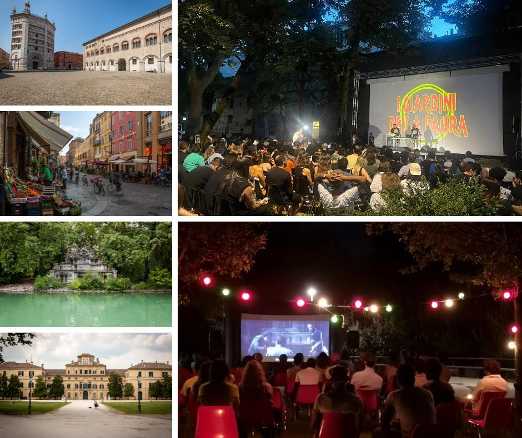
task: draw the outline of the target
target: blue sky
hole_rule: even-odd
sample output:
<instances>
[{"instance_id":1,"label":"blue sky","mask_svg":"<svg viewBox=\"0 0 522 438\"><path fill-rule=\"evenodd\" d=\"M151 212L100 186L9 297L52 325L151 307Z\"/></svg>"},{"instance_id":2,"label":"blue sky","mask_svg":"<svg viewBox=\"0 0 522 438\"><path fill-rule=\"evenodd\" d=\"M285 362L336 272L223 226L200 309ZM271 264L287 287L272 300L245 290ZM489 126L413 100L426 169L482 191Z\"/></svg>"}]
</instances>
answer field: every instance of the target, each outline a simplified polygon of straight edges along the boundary
<instances>
[{"instance_id":1,"label":"blue sky","mask_svg":"<svg viewBox=\"0 0 522 438\"><path fill-rule=\"evenodd\" d=\"M37 333L31 346L20 346L3 348L4 361L24 362L27 360L39 365L43 363L45 368L58 368L63 369L65 364L72 360L76 360L77 356L83 353L89 353L99 358L101 362L111 368L125 368L142 361L172 362L172 338L170 334L100 333Z\"/></svg>"},{"instance_id":2,"label":"blue sky","mask_svg":"<svg viewBox=\"0 0 522 438\"><path fill-rule=\"evenodd\" d=\"M63 111L59 112L61 117L61 128L73 135L73 138L79 137L86 138L89 133L90 124L98 112L84 111ZM61 151L62 156L66 154L69 148L68 145Z\"/></svg>"},{"instance_id":3,"label":"blue sky","mask_svg":"<svg viewBox=\"0 0 522 438\"><path fill-rule=\"evenodd\" d=\"M86 41L168 4L170 0L31 0L31 13L38 15L48 14L48 18L56 23L55 51L66 51L83 52L82 44ZM10 16L12 9L16 6L17 11L23 11L25 0L0 0L0 47L10 53Z\"/></svg>"}]
</instances>

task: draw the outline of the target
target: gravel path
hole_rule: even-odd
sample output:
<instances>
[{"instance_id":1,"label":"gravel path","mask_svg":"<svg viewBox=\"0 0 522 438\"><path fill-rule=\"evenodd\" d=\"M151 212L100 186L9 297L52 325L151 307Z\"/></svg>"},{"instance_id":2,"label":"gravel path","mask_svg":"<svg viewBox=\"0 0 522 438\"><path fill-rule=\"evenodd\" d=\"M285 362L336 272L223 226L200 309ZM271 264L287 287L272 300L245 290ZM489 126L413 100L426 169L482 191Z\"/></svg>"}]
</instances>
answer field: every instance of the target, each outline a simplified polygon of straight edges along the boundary
<instances>
[{"instance_id":1,"label":"gravel path","mask_svg":"<svg viewBox=\"0 0 522 438\"><path fill-rule=\"evenodd\" d=\"M172 105L172 74L137 73L123 72L94 72L74 71L72 72L0 72L0 105L7 105L152 105Z\"/></svg>"}]
</instances>

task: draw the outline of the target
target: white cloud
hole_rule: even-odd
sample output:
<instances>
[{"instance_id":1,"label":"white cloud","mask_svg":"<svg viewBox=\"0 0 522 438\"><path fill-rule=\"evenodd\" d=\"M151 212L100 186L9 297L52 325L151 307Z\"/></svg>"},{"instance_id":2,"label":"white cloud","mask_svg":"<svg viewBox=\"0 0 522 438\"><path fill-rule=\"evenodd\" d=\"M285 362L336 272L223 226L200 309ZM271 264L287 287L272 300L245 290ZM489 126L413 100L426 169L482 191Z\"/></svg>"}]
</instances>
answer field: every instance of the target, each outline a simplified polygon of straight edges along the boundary
<instances>
[{"instance_id":1,"label":"white cloud","mask_svg":"<svg viewBox=\"0 0 522 438\"><path fill-rule=\"evenodd\" d=\"M76 359L79 354L84 353L94 354L99 360L110 368L126 368L141 361L172 361L172 338L170 334L129 334L107 333L103 334L95 333L88 334L80 333L37 333L32 345L26 346L7 347L4 351L4 360L19 362L32 361L36 364L44 364L45 368L63 368L65 364Z\"/></svg>"}]
</instances>

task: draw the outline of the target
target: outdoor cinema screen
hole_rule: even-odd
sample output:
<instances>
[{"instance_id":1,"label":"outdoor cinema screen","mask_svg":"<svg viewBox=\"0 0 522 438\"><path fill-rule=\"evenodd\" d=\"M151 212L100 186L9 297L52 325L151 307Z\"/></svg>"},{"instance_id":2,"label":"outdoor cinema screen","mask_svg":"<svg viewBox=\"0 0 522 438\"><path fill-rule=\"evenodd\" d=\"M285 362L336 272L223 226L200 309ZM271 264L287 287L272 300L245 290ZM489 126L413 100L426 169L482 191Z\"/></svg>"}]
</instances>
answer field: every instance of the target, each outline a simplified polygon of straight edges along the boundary
<instances>
[{"instance_id":1,"label":"outdoor cinema screen","mask_svg":"<svg viewBox=\"0 0 522 438\"><path fill-rule=\"evenodd\" d=\"M398 126L404 139L398 145L418 147L425 145L462 154L469 150L478 155L503 156L502 107L502 75L508 68L504 66L497 66L445 72L413 75L369 80L370 88L370 123L369 132L373 132L376 147L393 144L390 133L394 123ZM414 125L420 132L420 140L412 144L406 137Z\"/></svg>"},{"instance_id":2,"label":"outdoor cinema screen","mask_svg":"<svg viewBox=\"0 0 522 438\"><path fill-rule=\"evenodd\" d=\"M329 319L327 315L308 315L290 316L260 315L242 314L241 323L241 356L252 355L258 352L262 354L265 361L276 361L281 354L285 354L291 359L296 353L302 353L306 358L315 357L322 352L329 353Z\"/></svg>"}]
</instances>

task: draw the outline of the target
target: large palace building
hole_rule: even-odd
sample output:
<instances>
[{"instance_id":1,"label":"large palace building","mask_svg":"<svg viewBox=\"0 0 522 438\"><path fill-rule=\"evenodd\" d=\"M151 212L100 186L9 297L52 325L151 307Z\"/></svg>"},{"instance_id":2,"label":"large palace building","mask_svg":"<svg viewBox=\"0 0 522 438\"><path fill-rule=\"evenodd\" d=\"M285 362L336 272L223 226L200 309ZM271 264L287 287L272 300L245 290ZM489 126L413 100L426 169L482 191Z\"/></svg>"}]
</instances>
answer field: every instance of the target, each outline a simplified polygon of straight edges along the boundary
<instances>
[{"instance_id":1,"label":"large palace building","mask_svg":"<svg viewBox=\"0 0 522 438\"><path fill-rule=\"evenodd\" d=\"M68 400L105 400L110 398L108 389L110 373L121 376L123 385L129 383L133 385L135 395L131 399L149 400L149 388L151 384L161 380L166 376L172 377L172 367L170 363L150 362L141 362L126 369L109 369L91 354L82 353L78 356L76 361L72 361L65 365L65 369L45 369L43 364L39 366L32 363L5 362L0 364L0 374L6 375L8 379L12 375L17 375L22 384L21 397L25 399L29 397L30 386L33 390L38 376L42 376L48 388L56 375L62 377L65 392L63 397Z\"/></svg>"},{"instance_id":2,"label":"large palace building","mask_svg":"<svg viewBox=\"0 0 522 438\"><path fill-rule=\"evenodd\" d=\"M172 6L170 5L164 7L97 37L83 44L84 48L84 70L93 71L118 71L171 73L172 69Z\"/></svg>"},{"instance_id":3,"label":"large palace building","mask_svg":"<svg viewBox=\"0 0 522 438\"><path fill-rule=\"evenodd\" d=\"M31 14L29 1L27 1L23 12L18 12L14 8L11 15L12 34L11 45L11 69L17 71L54 69L54 46L55 26L46 16L42 17Z\"/></svg>"}]
</instances>

